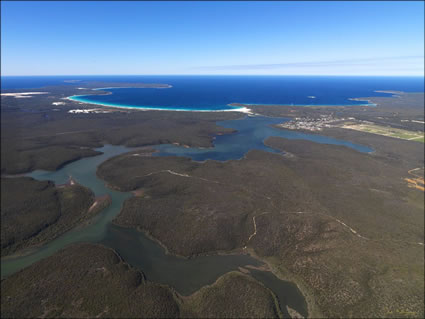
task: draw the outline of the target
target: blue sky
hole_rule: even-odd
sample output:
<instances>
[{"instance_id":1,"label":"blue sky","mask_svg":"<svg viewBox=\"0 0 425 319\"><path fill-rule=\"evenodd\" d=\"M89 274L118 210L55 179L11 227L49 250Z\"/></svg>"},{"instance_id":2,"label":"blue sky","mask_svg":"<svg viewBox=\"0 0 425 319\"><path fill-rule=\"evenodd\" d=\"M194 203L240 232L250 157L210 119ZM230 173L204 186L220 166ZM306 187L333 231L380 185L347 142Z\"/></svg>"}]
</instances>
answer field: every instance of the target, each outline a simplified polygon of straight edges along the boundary
<instances>
[{"instance_id":1,"label":"blue sky","mask_svg":"<svg viewBox=\"0 0 425 319\"><path fill-rule=\"evenodd\" d=\"M307 75L424 75L424 2L366 2L362 1L334 2L114 2L61 1L57 2L19 2L1 1L1 65L2 75L69 75L112 74L242 74Z\"/></svg>"}]
</instances>

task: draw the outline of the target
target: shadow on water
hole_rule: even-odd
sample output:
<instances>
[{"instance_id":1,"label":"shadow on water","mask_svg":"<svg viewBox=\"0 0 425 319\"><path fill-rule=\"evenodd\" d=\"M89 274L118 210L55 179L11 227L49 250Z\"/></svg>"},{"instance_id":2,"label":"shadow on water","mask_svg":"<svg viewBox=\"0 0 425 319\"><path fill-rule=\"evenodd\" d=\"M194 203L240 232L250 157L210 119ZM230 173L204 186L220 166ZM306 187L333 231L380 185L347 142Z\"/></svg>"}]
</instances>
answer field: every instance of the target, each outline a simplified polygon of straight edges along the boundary
<instances>
[{"instance_id":1,"label":"shadow on water","mask_svg":"<svg viewBox=\"0 0 425 319\"><path fill-rule=\"evenodd\" d=\"M134 229L125 228L110 223L106 235L101 243L116 250L124 260L134 267L142 270L149 280L173 286L181 295L190 295L206 285L211 285L222 275L226 273L248 265L259 267L265 264L247 254L217 255L199 256L189 259L167 254L164 248L154 241L148 238L142 233ZM286 309L286 305L296 310L305 317L307 316L307 305L303 296L295 284L278 279L272 272L253 269L248 269L251 275L271 290L277 297L285 317L290 317Z\"/></svg>"},{"instance_id":2,"label":"shadow on water","mask_svg":"<svg viewBox=\"0 0 425 319\"><path fill-rule=\"evenodd\" d=\"M230 271L235 270L246 265L259 266L264 264L249 255L242 254L228 255L217 255L199 256L191 258L185 258L172 255L166 253L164 248L157 243L136 230L113 225L108 228L107 235L101 243L102 243L117 250L126 262L138 268L143 270L149 280L173 286L178 292L184 295L190 295L204 286L214 283L218 277Z\"/></svg>"},{"instance_id":3,"label":"shadow on water","mask_svg":"<svg viewBox=\"0 0 425 319\"><path fill-rule=\"evenodd\" d=\"M261 282L272 291L277 297L284 315L290 317L287 311L285 305L295 310L303 316L306 317L308 316L307 307L306 301L295 284L287 281L284 281L278 278L271 272L258 270L254 269L250 269L251 275L256 279Z\"/></svg>"},{"instance_id":4,"label":"shadow on water","mask_svg":"<svg viewBox=\"0 0 425 319\"><path fill-rule=\"evenodd\" d=\"M89 188L97 195L109 194L112 199L111 205L105 209L86 226L81 226L70 231L47 244L24 256L7 258L1 260L1 272L2 278L49 256L68 245L77 242L100 242L114 249L130 264L144 272L149 280L169 285L184 295L189 295L205 285L212 284L223 274L247 265L259 266L264 264L249 255L242 254L201 256L187 259L166 254L164 248L136 230L121 227L110 223L119 212L124 201L130 197L132 193L117 192L106 187L103 181L96 177L96 167L109 158L133 150L122 146L106 145L98 149L102 155L82 159L67 165L58 171L51 172L38 170L27 175L39 180L51 180L58 184L63 184L72 176L77 182ZM250 149L258 149L276 153L278 151L264 145L263 141L270 136L277 136L293 139L307 139L315 142L348 146L361 152L371 152L369 148L359 145L318 135L301 133L276 129L269 126L287 120L282 118L254 117L247 116L243 119L218 122L219 125L238 130L235 134L217 136L214 142L214 148L208 149L186 148L173 145L158 145L154 147L160 151L156 156L186 156L199 161L208 159L221 160L241 159ZM275 293L279 300L282 310L287 317L286 305L307 316L307 306L301 293L294 284L279 279L270 272L250 270L253 277L260 281Z\"/></svg>"}]
</instances>

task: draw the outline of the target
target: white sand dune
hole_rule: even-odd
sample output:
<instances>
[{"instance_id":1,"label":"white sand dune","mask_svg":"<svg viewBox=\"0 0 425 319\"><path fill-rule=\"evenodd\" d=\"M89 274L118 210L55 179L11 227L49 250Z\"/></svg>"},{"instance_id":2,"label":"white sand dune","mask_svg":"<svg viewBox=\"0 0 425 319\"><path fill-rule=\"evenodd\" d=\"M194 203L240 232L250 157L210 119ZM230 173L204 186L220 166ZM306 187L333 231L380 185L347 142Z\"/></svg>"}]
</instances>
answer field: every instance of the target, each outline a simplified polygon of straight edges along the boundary
<instances>
[{"instance_id":1,"label":"white sand dune","mask_svg":"<svg viewBox=\"0 0 425 319\"><path fill-rule=\"evenodd\" d=\"M6 96L18 98L30 98L32 95L47 94L50 92L20 92L18 93L1 93L1 96Z\"/></svg>"}]
</instances>

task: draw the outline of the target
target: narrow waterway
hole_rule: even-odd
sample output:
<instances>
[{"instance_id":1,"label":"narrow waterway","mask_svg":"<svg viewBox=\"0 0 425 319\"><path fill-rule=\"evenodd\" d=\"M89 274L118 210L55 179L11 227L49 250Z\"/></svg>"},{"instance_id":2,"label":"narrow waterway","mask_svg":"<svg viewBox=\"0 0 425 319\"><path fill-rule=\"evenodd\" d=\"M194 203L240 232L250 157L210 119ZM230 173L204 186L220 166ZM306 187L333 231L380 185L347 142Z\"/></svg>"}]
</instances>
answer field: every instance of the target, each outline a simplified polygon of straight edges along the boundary
<instances>
[{"instance_id":1,"label":"narrow waterway","mask_svg":"<svg viewBox=\"0 0 425 319\"><path fill-rule=\"evenodd\" d=\"M154 154L157 156L180 156L189 157L197 161L201 161L210 159L222 161L242 158L248 151L255 149L275 153L281 152L265 145L264 140L272 136L282 137L288 139L295 140L293 139L307 140L323 144L341 145L355 150L366 153L374 151L370 148L362 145L317 134L311 134L288 130L275 128L272 126L289 120L284 118L257 116L247 116L241 119L223 121L217 122L217 125L237 130L237 133L221 135L216 136L214 142L214 147L209 149L195 148L186 148L170 144L163 144L156 147L161 152Z\"/></svg>"},{"instance_id":2,"label":"narrow waterway","mask_svg":"<svg viewBox=\"0 0 425 319\"><path fill-rule=\"evenodd\" d=\"M99 242L116 250L129 264L142 270L149 280L173 286L180 294L187 295L208 284L212 284L221 275L247 265L260 266L262 262L246 254L201 256L188 259L178 257L167 254L162 246L146 237L142 232L113 225L111 222L120 211L124 201L131 196L131 193L114 191L106 187L103 181L97 178L96 173L97 166L109 158L133 150L122 146L106 145L98 149L102 155L82 159L67 165L58 171L51 172L36 170L27 175L39 180L50 180L58 184L66 183L70 176L80 184L89 188L97 195L109 194L112 199L112 204L94 218L90 224L73 229L55 240L24 256L13 258L3 258L1 262L1 274L3 278L52 254L70 244L78 242ZM217 136L214 142L214 148L207 149L187 148L171 145L161 145L155 146L160 152L155 154L162 156L176 155L189 157L195 160L204 160L208 159L221 160L241 159L250 149L259 149L271 152L279 152L264 145L263 140L270 136L279 136L292 139L308 139L316 142L348 146L362 152L367 152L371 150L363 146L314 134L306 134L272 128L270 125L281 123L284 119L261 117L245 117L244 119L218 122L219 125L239 130L234 134ZM286 304L303 315L307 315L307 308L304 298L295 285L279 279L270 272L255 270L252 275L275 293L284 312Z\"/></svg>"}]
</instances>

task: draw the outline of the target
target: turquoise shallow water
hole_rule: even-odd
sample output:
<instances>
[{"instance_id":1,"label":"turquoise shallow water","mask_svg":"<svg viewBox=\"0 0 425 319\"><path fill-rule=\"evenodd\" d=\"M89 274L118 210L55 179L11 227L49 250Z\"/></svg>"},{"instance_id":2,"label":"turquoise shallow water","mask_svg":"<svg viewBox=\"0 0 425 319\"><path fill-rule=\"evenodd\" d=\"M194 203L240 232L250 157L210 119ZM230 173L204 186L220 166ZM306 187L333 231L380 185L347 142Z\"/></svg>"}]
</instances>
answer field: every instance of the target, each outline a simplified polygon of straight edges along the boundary
<instances>
[{"instance_id":1,"label":"turquoise shallow water","mask_svg":"<svg viewBox=\"0 0 425 319\"><path fill-rule=\"evenodd\" d=\"M177 88L172 87L168 88L104 88L94 89L93 91L100 90L109 92L111 94L103 95L96 95L94 91L92 95L76 95L69 97L70 100L98 105L111 107L156 110L181 111L236 111L245 109L245 107L230 106L231 103L243 103L247 105L275 105L312 106L335 105L366 105L375 106L365 101L358 101L348 98L336 104L329 103L327 104L318 104L317 97L304 99L300 99L300 96L291 96L291 101L305 102L303 104L299 104L292 102L287 102L288 98L281 89L273 94L282 93L273 99L274 103L252 103L247 101L255 100L247 91L243 91L240 95L228 98L219 94L225 94L225 92L220 91L214 92L214 98L203 100L197 100L198 94L204 99L206 97L203 90L211 88L207 87L197 88L200 92L190 90L188 91L178 85ZM266 89L264 87L260 94L266 94L270 96L270 92L262 92ZM325 98L320 101L330 100ZM331 101L334 103L340 100ZM216 95L220 97L216 99Z\"/></svg>"},{"instance_id":2,"label":"turquoise shallow water","mask_svg":"<svg viewBox=\"0 0 425 319\"><path fill-rule=\"evenodd\" d=\"M203 108L199 107L182 106L178 105L170 106L137 104L126 104L115 102L105 101L103 96L93 95L94 96L86 95L77 95L69 97L70 101L71 100L79 102L92 104L111 107L136 109L153 110L176 111L196 111L200 112L217 111L237 111L245 108L239 107L234 107L229 105L204 107ZM119 89L112 89L104 90L111 92L117 96L121 96L127 94L125 90L137 90L141 95L145 92L140 92L143 90L156 90L154 89L130 88L123 88Z\"/></svg>"},{"instance_id":3,"label":"turquoise shallow water","mask_svg":"<svg viewBox=\"0 0 425 319\"><path fill-rule=\"evenodd\" d=\"M86 102L136 107L145 106L156 108L187 110L230 110L229 103L263 104L332 105L362 104L365 102L348 100L353 97L388 96L388 94L373 92L377 90L399 90L409 92L423 92L423 78L367 77L251 77L153 76L149 77L143 76L89 76L71 77L1 77L2 89L41 87L45 85L71 85L64 80L99 81L145 83L163 83L173 85L171 89L110 89L110 95L84 97ZM117 250L130 264L143 270L149 279L175 287L181 294L190 294L205 285L214 282L219 276L240 266L251 265L257 266L262 263L248 255L206 256L184 259L166 254L163 248L139 232L113 225L111 221L119 213L122 203L132 194L113 191L105 187L104 182L98 179L95 174L97 166L108 158L132 150L121 146L105 145L101 150L104 154L96 157L86 158L70 164L55 172L35 171L27 175L42 180L51 180L58 184L66 182L70 174L79 183L92 189L96 195L110 194L112 199L112 204L93 219L90 225L74 229L46 245L23 257L2 259L1 266L2 278L52 254L70 244L83 241L103 243ZM155 156L186 156L198 161L209 159L222 161L242 158L248 150L257 149L275 153L279 151L263 145L263 140L270 136L278 136L290 139L304 139L316 142L344 146L362 152L371 152L371 149L361 145L317 135L277 129L270 127L287 119L248 116L244 119L219 122L219 125L239 130L236 134L216 136L213 149L199 149L178 147L174 145L159 145L155 146L160 152ZM278 279L271 272L252 271L252 275L263 283L277 295L282 306L288 305L302 314L307 315L305 300L295 285Z\"/></svg>"},{"instance_id":4,"label":"turquoise shallow water","mask_svg":"<svg viewBox=\"0 0 425 319\"><path fill-rule=\"evenodd\" d=\"M327 76L137 76L109 77L81 77L82 82L79 86L84 87L84 81L94 80L101 81L136 83L157 83L168 84L173 87L164 89L144 88L109 88L103 89L113 94L105 95L93 95L77 96L72 99L88 103L101 104L118 107L125 107L157 109L203 111L232 110L231 103L255 104L306 105L354 105L368 103L364 101L355 101L350 98L378 96L390 96L386 93L374 92L378 90L399 90L409 92L423 92L423 77L371 77ZM15 79L10 79L8 83L13 84Z\"/></svg>"}]
</instances>

